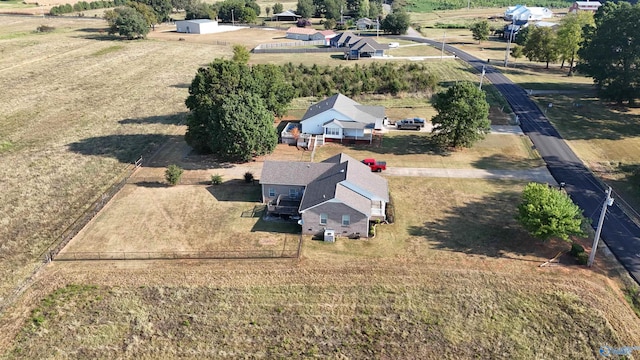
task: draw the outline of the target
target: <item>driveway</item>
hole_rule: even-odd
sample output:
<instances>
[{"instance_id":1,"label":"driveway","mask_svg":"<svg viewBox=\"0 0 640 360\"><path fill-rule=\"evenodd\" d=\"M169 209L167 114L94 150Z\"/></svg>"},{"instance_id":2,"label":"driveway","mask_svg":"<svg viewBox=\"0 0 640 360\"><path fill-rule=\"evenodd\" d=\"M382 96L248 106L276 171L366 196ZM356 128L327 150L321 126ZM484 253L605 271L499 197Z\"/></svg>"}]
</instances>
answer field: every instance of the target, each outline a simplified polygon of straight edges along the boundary
<instances>
[{"instance_id":1,"label":"driveway","mask_svg":"<svg viewBox=\"0 0 640 360\"><path fill-rule=\"evenodd\" d=\"M406 168L390 167L383 173L389 176L429 177L446 178L471 178L490 179L511 180L530 181L542 183L547 183L551 185L557 185L555 180L546 167L542 167L533 169L519 170L496 170L474 169L427 168Z\"/></svg>"}]
</instances>

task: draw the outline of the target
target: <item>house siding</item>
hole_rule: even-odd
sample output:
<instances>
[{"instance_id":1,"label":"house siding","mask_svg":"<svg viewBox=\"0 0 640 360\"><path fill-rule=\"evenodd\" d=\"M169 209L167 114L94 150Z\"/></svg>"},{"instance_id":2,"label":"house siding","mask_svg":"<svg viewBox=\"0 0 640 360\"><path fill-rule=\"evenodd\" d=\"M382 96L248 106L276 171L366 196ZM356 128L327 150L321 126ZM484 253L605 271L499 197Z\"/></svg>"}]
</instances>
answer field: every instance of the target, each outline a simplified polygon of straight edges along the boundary
<instances>
[{"instance_id":1,"label":"house siding","mask_svg":"<svg viewBox=\"0 0 640 360\"><path fill-rule=\"evenodd\" d=\"M345 120L353 120L343 115L334 109L330 109L307 119L301 121L303 133L316 135L317 134L323 134L324 131L323 124L334 119Z\"/></svg>"},{"instance_id":2,"label":"house siding","mask_svg":"<svg viewBox=\"0 0 640 360\"><path fill-rule=\"evenodd\" d=\"M290 189L294 189L299 193L298 200L301 198L305 188L305 186L289 185L280 185L266 184L262 184L262 195L263 203L267 203L275 199L281 194L288 197ZM275 196L269 196L269 189L272 188L275 190Z\"/></svg>"},{"instance_id":3,"label":"house siding","mask_svg":"<svg viewBox=\"0 0 640 360\"><path fill-rule=\"evenodd\" d=\"M333 202L328 202L307 210L302 213L302 230L303 234L314 235L324 232L325 228L335 230L336 236L350 236L358 232L361 237L368 237L369 220L367 216L344 204ZM350 215L350 226L342 226L342 215ZM320 224L320 214L327 214L327 225Z\"/></svg>"}]
</instances>

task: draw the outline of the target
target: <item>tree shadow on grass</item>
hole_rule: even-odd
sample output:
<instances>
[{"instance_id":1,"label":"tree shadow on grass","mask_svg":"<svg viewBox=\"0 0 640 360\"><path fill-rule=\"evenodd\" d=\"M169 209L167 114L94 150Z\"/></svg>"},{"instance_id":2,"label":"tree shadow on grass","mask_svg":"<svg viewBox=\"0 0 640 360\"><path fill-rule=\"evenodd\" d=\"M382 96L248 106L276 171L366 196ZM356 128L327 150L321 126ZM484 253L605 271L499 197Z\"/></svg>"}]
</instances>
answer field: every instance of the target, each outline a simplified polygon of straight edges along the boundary
<instances>
[{"instance_id":1,"label":"tree shadow on grass","mask_svg":"<svg viewBox=\"0 0 640 360\"><path fill-rule=\"evenodd\" d=\"M123 163L133 163L141 156L145 157L151 154L162 145L168 141L178 138L182 138L182 136L176 135L146 134L133 134L129 135L111 135L88 138L67 145L70 151L84 155L95 156L112 157Z\"/></svg>"},{"instance_id":2,"label":"tree shadow on grass","mask_svg":"<svg viewBox=\"0 0 640 360\"><path fill-rule=\"evenodd\" d=\"M517 222L514 218L520 198L520 194L515 192L504 192L494 195L486 196L478 200L458 206L454 206L444 212L441 218L426 222L421 226L411 226L408 230L410 235L423 237L432 244L434 248L438 249L490 257L531 256L539 256L545 258L551 258L559 252L569 248L568 243L544 243L530 236Z\"/></svg>"},{"instance_id":3,"label":"tree shadow on grass","mask_svg":"<svg viewBox=\"0 0 640 360\"><path fill-rule=\"evenodd\" d=\"M367 151L380 154L410 155L411 154L422 154L448 156L451 155L449 151L439 146L432 138L430 134L417 134L405 134L389 136L383 136L379 146L367 144L361 145L357 144L351 145L354 149Z\"/></svg>"},{"instance_id":4,"label":"tree shadow on grass","mask_svg":"<svg viewBox=\"0 0 640 360\"><path fill-rule=\"evenodd\" d=\"M628 107L604 103L595 97L575 95L556 95L537 96L538 101L542 103L553 103L553 107L548 111L547 115L564 139L571 140L584 140L599 139L616 140L631 137L640 137L640 112L632 113Z\"/></svg>"},{"instance_id":5,"label":"tree shadow on grass","mask_svg":"<svg viewBox=\"0 0 640 360\"><path fill-rule=\"evenodd\" d=\"M183 124L186 118L186 112L182 112L168 116L152 116L140 118L132 118L119 120L119 123L124 125L135 124L157 124L178 125Z\"/></svg>"},{"instance_id":6,"label":"tree shadow on grass","mask_svg":"<svg viewBox=\"0 0 640 360\"><path fill-rule=\"evenodd\" d=\"M261 192L261 187L257 185L237 182L234 181L217 185L212 185L207 187L207 191L218 201L245 202L254 203L261 200L260 196Z\"/></svg>"}]
</instances>

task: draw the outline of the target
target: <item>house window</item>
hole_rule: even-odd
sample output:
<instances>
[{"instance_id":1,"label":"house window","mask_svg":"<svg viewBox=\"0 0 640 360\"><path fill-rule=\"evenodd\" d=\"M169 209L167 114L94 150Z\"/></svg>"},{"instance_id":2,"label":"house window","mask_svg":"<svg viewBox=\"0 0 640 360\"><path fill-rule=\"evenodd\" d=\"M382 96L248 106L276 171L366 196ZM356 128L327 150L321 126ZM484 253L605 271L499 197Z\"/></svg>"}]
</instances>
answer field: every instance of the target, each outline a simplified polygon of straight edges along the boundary
<instances>
[{"instance_id":1,"label":"house window","mask_svg":"<svg viewBox=\"0 0 640 360\"><path fill-rule=\"evenodd\" d=\"M325 128L325 134L328 135L332 135L339 136L340 134L340 129L338 128Z\"/></svg>"},{"instance_id":2,"label":"house window","mask_svg":"<svg viewBox=\"0 0 640 360\"><path fill-rule=\"evenodd\" d=\"M350 224L350 215L343 215L342 218L342 226L349 226Z\"/></svg>"},{"instance_id":3,"label":"house window","mask_svg":"<svg viewBox=\"0 0 640 360\"><path fill-rule=\"evenodd\" d=\"M289 197L292 198L297 198L298 193L297 189L292 188L290 189L289 190Z\"/></svg>"},{"instance_id":4,"label":"house window","mask_svg":"<svg viewBox=\"0 0 640 360\"><path fill-rule=\"evenodd\" d=\"M320 217L320 224L322 225L326 225L327 223L327 214L322 214L321 212Z\"/></svg>"},{"instance_id":5,"label":"house window","mask_svg":"<svg viewBox=\"0 0 640 360\"><path fill-rule=\"evenodd\" d=\"M275 195L275 189L273 188L269 188L268 191L269 197L274 197Z\"/></svg>"}]
</instances>

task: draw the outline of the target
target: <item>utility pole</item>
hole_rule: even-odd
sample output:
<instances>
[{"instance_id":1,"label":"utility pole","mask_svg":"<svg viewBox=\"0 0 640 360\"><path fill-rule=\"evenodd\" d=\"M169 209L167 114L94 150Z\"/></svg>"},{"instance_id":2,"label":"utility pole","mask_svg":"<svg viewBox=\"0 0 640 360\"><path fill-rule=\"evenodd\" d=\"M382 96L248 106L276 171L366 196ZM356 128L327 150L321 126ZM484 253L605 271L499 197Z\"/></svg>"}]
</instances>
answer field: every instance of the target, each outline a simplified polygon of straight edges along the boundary
<instances>
[{"instance_id":1,"label":"utility pole","mask_svg":"<svg viewBox=\"0 0 640 360\"><path fill-rule=\"evenodd\" d=\"M512 19L512 24L510 30L505 56L504 66L507 67L508 65L508 58L510 50L510 48L512 40L515 30L515 19Z\"/></svg>"},{"instance_id":2,"label":"utility pole","mask_svg":"<svg viewBox=\"0 0 640 360\"><path fill-rule=\"evenodd\" d=\"M483 82L483 80L485 73L485 65L483 65L480 79L479 88L481 90Z\"/></svg>"},{"instance_id":3,"label":"utility pole","mask_svg":"<svg viewBox=\"0 0 640 360\"><path fill-rule=\"evenodd\" d=\"M603 204L596 232L593 243L592 248L590 255L588 259L588 266L591 267L594 261L598 244L600 237L603 224L607 211L607 207L613 205L614 200L611 196L612 189L609 186L606 192L606 198Z\"/></svg>"},{"instance_id":4,"label":"utility pole","mask_svg":"<svg viewBox=\"0 0 640 360\"><path fill-rule=\"evenodd\" d=\"M468 0L468 12L470 9L470 1L472 0Z\"/></svg>"},{"instance_id":5,"label":"utility pole","mask_svg":"<svg viewBox=\"0 0 640 360\"><path fill-rule=\"evenodd\" d=\"M232 21L232 26L235 26L234 15L234 9L231 9Z\"/></svg>"},{"instance_id":6,"label":"utility pole","mask_svg":"<svg viewBox=\"0 0 640 360\"><path fill-rule=\"evenodd\" d=\"M443 60L444 52L445 40L446 34L446 30L443 34L443 37L441 51L441 60Z\"/></svg>"}]
</instances>

